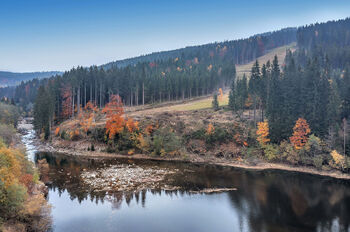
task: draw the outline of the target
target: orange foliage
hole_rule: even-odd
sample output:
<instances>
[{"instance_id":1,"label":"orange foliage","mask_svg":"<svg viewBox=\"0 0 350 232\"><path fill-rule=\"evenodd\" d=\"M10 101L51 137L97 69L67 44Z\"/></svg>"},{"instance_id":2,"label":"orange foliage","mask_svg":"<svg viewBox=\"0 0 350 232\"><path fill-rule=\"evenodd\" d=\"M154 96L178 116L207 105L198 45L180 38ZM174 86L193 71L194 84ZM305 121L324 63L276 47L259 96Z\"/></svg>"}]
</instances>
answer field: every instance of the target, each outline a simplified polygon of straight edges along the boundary
<instances>
[{"instance_id":1,"label":"orange foliage","mask_svg":"<svg viewBox=\"0 0 350 232\"><path fill-rule=\"evenodd\" d=\"M256 132L257 136L258 134L257 140L260 144L262 146L267 145L265 144L271 140L267 138L269 135L269 126L267 121L266 120L263 122L259 122L258 125L258 130Z\"/></svg>"},{"instance_id":2,"label":"orange foliage","mask_svg":"<svg viewBox=\"0 0 350 232\"><path fill-rule=\"evenodd\" d=\"M133 120L132 118L128 118L128 120L126 122L126 126L129 132L131 133L137 130L139 130L138 123L138 122Z\"/></svg>"},{"instance_id":3,"label":"orange foliage","mask_svg":"<svg viewBox=\"0 0 350 232\"><path fill-rule=\"evenodd\" d=\"M72 140L76 140L80 135L80 134L78 129L74 129L76 130L70 132L70 139Z\"/></svg>"},{"instance_id":4,"label":"orange foliage","mask_svg":"<svg viewBox=\"0 0 350 232\"><path fill-rule=\"evenodd\" d=\"M60 131L60 127L57 127L55 130L55 136L58 136Z\"/></svg>"},{"instance_id":5,"label":"orange foliage","mask_svg":"<svg viewBox=\"0 0 350 232\"><path fill-rule=\"evenodd\" d=\"M295 148L295 149L299 150L303 148L307 142L308 138L308 136L311 132L311 131L308 124L305 119L301 118L299 118L296 123L293 129L293 136L289 138L291 142Z\"/></svg>"},{"instance_id":6,"label":"orange foliage","mask_svg":"<svg viewBox=\"0 0 350 232\"><path fill-rule=\"evenodd\" d=\"M112 95L111 97L111 101L107 104L106 105L102 111L104 113L106 113L107 121L105 127L107 129L106 132L111 140L112 139L113 139L115 135L122 132L124 128L125 124L125 120L123 117L124 113L122 101L119 95Z\"/></svg>"},{"instance_id":7,"label":"orange foliage","mask_svg":"<svg viewBox=\"0 0 350 232\"><path fill-rule=\"evenodd\" d=\"M30 174L25 174L21 176L20 181L23 185L25 185L28 191L30 192L32 189L34 184L33 181L33 176Z\"/></svg>"},{"instance_id":8,"label":"orange foliage","mask_svg":"<svg viewBox=\"0 0 350 232\"><path fill-rule=\"evenodd\" d=\"M150 135L153 131L154 130L152 125L148 125L145 129L145 134Z\"/></svg>"},{"instance_id":9,"label":"orange foliage","mask_svg":"<svg viewBox=\"0 0 350 232\"><path fill-rule=\"evenodd\" d=\"M215 129L213 125L210 123L208 126L206 133L209 135L213 134Z\"/></svg>"},{"instance_id":10,"label":"orange foliage","mask_svg":"<svg viewBox=\"0 0 350 232\"><path fill-rule=\"evenodd\" d=\"M80 110L80 115L79 113L78 117L80 120L80 125L84 131L86 134L90 128L96 126L95 122L96 112L97 114L99 110L95 103L92 103L90 100L86 105L83 110Z\"/></svg>"},{"instance_id":11,"label":"orange foliage","mask_svg":"<svg viewBox=\"0 0 350 232\"><path fill-rule=\"evenodd\" d=\"M219 88L219 101L222 101L223 99L223 92L222 88Z\"/></svg>"}]
</instances>

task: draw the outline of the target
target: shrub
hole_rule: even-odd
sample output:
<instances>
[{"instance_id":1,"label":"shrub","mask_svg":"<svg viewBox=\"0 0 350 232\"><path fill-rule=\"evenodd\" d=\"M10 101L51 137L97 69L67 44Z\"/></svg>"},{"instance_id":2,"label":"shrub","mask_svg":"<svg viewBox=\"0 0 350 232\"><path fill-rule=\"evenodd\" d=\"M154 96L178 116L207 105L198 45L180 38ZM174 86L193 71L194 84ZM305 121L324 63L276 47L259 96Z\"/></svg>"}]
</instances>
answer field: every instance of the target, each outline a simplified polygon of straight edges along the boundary
<instances>
[{"instance_id":1,"label":"shrub","mask_svg":"<svg viewBox=\"0 0 350 232\"><path fill-rule=\"evenodd\" d=\"M278 146L274 144L268 144L266 145L265 145L263 149L264 149L264 153L266 158L270 161L276 160L278 156Z\"/></svg>"},{"instance_id":2,"label":"shrub","mask_svg":"<svg viewBox=\"0 0 350 232\"><path fill-rule=\"evenodd\" d=\"M95 128L92 132L92 136L94 139L95 140L101 142L105 142L107 141L106 136L107 138L106 133L106 129L104 128Z\"/></svg>"},{"instance_id":3,"label":"shrub","mask_svg":"<svg viewBox=\"0 0 350 232\"><path fill-rule=\"evenodd\" d=\"M286 141L282 141L280 145L279 150L280 158L287 161L292 164L296 164L299 163L300 159L300 157L299 152L295 150L293 145Z\"/></svg>"},{"instance_id":4,"label":"shrub","mask_svg":"<svg viewBox=\"0 0 350 232\"><path fill-rule=\"evenodd\" d=\"M75 141L79 140L81 138L79 130L75 129L75 130L70 132L70 140Z\"/></svg>"},{"instance_id":5,"label":"shrub","mask_svg":"<svg viewBox=\"0 0 350 232\"><path fill-rule=\"evenodd\" d=\"M187 140L190 139L205 139L206 134L206 130L203 128L200 129L195 131L185 136Z\"/></svg>"},{"instance_id":6,"label":"shrub","mask_svg":"<svg viewBox=\"0 0 350 232\"><path fill-rule=\"evenodd\" d=\"M180 137L175 134L171 129L167 128L160 128L154 132L153 140L149 141L150 147L150 151L151 151L153 155L163 155L177 152L181 149L182 145L182 141Z\"/></svg>"},{"instance_id":7,"label":"shrub","mask_svg":"<svg viewBox=\"0 0 350 232\"><path fill-rule=\"evenodd\" d=\"M0 144L0 207L0 217L5 218L16 216L21 208L26 197L26 190L24 186L20 183L18 178L21 178L23 173L22 172L25 159L24 155L17 150L12 149Z\"/></svg>"},{"instance_id":8,"label":"shrub","mask_svg":"<svg viewBox=\"0 0 350 232\"><path fill-rule=\"evenodd\" d=\"M89 150L94 151L95 151L95 149L94 144L91 144L91 149Z\"/></svg>"},{"instance_id":9,"label":"shrub","mask_svg":"<svg viewBox=\"0 0 350 232\"><path fill-rule=\"evenodd\" d=\"M205 137L205 141L206 143L209 147L214 145L214 144L218 142L218 143L222 143L226 141L229 137L229 136L228 132L224 129L219 127L216 127L214 131L211 133L210 134L206 133Z\"/></svg>"},{"instance_id":10,"label":"shrub","mask_svg":"<svg viewBox=\"0 0 350 232\"><path fill-rule=\"evenodd\" d=\"M345 165L345 157L337 152L338 151L334 150L331 153L332 161L331 159L330 166L337 169L344 169Z\"/></svg>"},{"instance_id":11,"label":"shrub","mask_svg":"<svg viewBox=\"0 0 350 232\"><path fill-rule=\"evenodd\" d=\"M12 125L16 128L17 124L20 114L18 109L16 106L2 103L0 103L0 123L3 124Z\"/></svg>"},{"instance_id":12,"label":"shrub","mask_svg":"<svg viewBox=\"0 0 350 232\"><path fill-rule=\"evenodd\" d=\"M16 132L13 126L4 124L0 124L0 136L5 144L11 144L15 136Z\"/></svg>"},{"instance_id":13,"label":"shrub","mask_svg":"<svg viewBox=\"0 0 350 232\"><path fill-rule=\"evenodd\" d=\"M62 130L60 135L61 139L67 140L68 138L67 134L65 130Z\"/></svg>"},{"instance_id":14,"label":"shrub","mask_svg":"<svg viewBox=\"0 0 350 232\"><path fill-rule=\"evenodd\" d=\"M319 156L314 156L313 159L313 164L316 168L321 169L323 164L324 160L322 155L317 155Z\"/></svg>"}]
</instances>

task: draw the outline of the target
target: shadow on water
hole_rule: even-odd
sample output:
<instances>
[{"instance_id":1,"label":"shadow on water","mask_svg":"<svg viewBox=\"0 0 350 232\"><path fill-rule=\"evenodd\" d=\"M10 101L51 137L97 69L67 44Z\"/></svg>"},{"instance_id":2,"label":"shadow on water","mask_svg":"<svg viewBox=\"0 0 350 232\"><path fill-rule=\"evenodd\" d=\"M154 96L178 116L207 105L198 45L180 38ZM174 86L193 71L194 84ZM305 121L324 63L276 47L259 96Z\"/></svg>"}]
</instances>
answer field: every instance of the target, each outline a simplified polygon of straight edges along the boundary
<instances>
[{"instance_id":1,"label":"shadow on water","mask_svg":"<svg viewBox=\"0 0 350 232\"><path fill-rule=\"evenodd\" d=\"M228 167L149 161L113 160L104 160L84 159L55 154L41 153L36 155L35 160L46 159L50 169L43 173L42 180L48 184L50 202L54 205L53 214L55 231L196 231L346 231L350 231L350 183L346 181L300 173L274 170L264 171L250 171ZM117 192L93 191L81 178L81 172L88 170L93 170L120 163L133 164L142 167L155 167L181 170L175 174L169 176L164 180L169 184L182 187L172 191L166 191L161 189L143 190L139 192ZM220 193L204 194L193 193L193 191L209 188L234 188L238 190Z\"/></svg>"}]
</instances>

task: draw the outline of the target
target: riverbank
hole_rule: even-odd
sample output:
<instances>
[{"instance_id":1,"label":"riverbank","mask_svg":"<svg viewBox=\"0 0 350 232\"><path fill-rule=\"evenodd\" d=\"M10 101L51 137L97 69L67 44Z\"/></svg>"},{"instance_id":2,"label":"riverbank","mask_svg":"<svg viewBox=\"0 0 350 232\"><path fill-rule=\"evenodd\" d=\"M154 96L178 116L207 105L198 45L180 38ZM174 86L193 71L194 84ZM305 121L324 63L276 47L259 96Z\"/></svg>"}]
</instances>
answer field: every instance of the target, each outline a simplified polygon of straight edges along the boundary
<instances>
[{"instance_id":1,"label":"riverbank","mask_svg":"<svg viewBox=\"0 0 350 232\"><path fill-rule=\"evenodd\" d=\"M51 207L48 203L46 197L48 193L48 189L43 182L39 181L39 174L33 162L34 161L35 147L32 143L31 139L35 139L35 134L29 119L24 119L19 122L17 129L17 132L14 136L14 143L9 146L7 152L12 152L16 154L18 164L24 172L14 177L14 178L18 178L18 182L20 186L15 193L10 194L17 194L16 198L11 198L10 200L13 205L17 204L16 209L13 213L8 215L6 219L0 225L0 231L8 232L17 231L15 232L34 231L48 231L52 224L51 211ZM21 197L21 187L24 192Z\"/></svg>"},{"instance_id":2,"label":"riverbank","mask_svg":"<svg viewBox=\"0 0 350 232\"><path fill-rule=\"evenodd\" d=\"M96 146L96 151L88 151L84 148L89 146L89 143L81 141L68 141L59 139L55 139L50 143L42 143L38 140L38 151L58 153L70 156L92 159L120 159L143 160L177 162L184 162L202 165L213 165L238 168L257 171L270 170L279 170L304 173L328 177L345 180L350 180L350 175L333 169L327 170L319 170L313 167L301 166L293 166L288 164L278 163L269 163L265 161L256 159L252 162L236 159L217 158L217 157L208 155L206 156L200 156L196 154L188 154L184 156L154 156L143 154L124 155L120 154L104 152L101 144Z\"/></svg>"}]
</instances>

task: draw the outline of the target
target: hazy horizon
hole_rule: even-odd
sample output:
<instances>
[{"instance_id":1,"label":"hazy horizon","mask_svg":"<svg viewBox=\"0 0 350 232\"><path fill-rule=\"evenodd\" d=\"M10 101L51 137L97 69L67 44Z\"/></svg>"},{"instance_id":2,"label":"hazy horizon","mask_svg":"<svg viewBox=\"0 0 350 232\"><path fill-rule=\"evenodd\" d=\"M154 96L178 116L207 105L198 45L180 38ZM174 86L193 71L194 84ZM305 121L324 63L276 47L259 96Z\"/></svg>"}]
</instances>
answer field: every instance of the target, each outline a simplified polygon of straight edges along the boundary
<instances>
[{"instance_id":1,"label":"hazy horizon","mask_svg":"<svg viewBox=\"0 0 350 232\"><path fill-rule=\"evenodd\" d=\"M247 2L222 0L213 2L207 0L203 1L178 1L174 2L150 1L146 3L136 0L127 3L106 0L100 1L86 1L78 0L73 2L68 0L54 1L37 0L28 2L23 1L4 1L0 10L0 25L3 34L0 38L0 71L20 72L65 71L77 66L101 65L112 61L135 57L155 52L172 50L184 47L244 38L257 34L281 29L288 27L296 27L314 23L346 18L350 9L350 2L343 0L335 2L323 1L281 1L271 0L262 2L256 1Z\"/></svg>"}]
</instances>

